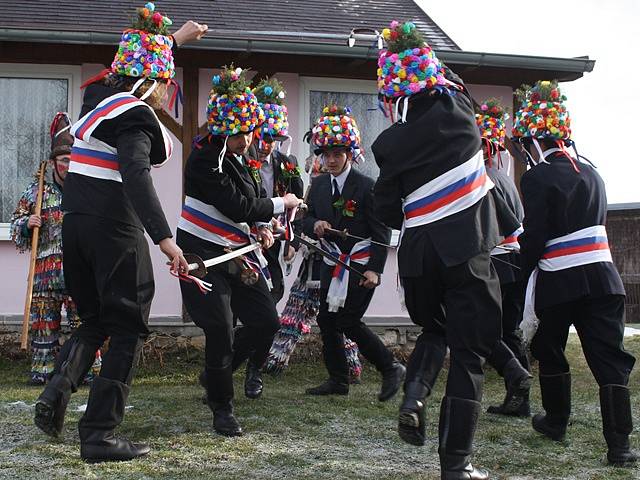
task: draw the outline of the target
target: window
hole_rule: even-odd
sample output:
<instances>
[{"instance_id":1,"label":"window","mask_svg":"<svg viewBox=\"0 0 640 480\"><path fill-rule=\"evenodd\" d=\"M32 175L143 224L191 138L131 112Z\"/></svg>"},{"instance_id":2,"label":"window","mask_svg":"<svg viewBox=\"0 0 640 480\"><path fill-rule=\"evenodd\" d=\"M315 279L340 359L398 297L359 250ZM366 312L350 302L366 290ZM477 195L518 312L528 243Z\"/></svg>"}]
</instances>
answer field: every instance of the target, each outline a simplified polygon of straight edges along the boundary
<instances>
[{"instance_id":1,"label":"window","mask_svg":"<svg viewBox=\"0 0 640 480\"><path fill-rule=\"evenodd\" d=\"M59 111L68 111L73 119L77 118L80 110L80 67L72 67L43 65L0 64L0 102L3 112L0 121L0 240L9 240L9 223L20 194L33 179L41 160L47 159L50 151L49 127L55 113Z\"/></svg>"},{"instance_id":2,"label":"window","mask_svg":"<svg viewBox=\"0 0 640 480\"><path fill-rule=\"evenodd\" d=\"M304 133L319 117L325 105L334 103L350 107L361 132L365 161L355 165L357 169L374 179L378 176L379 171L371 152L371 145L383 130L390 126L390 122L378 108L376 81L311 78L301 78L302 94L301 105L302 111L300 117L305 124L301 125L300 132ZM298 151L302 152L301 159L307 158L311 148L303 143Z\"/></svg>"}]
</instances>

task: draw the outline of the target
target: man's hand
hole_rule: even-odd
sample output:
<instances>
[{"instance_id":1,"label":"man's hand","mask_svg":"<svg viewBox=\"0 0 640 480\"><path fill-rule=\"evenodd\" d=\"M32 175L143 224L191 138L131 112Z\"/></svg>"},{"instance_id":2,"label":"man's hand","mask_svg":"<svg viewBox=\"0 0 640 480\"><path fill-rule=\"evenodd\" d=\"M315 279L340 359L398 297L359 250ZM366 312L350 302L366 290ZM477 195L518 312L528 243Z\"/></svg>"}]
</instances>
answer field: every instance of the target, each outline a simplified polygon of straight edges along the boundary
<instances>
[{"instance_id":1,"label":"man's hand","mask_svg":"<svg viewBox=\"0 0 640 480\"><path fill-rule=\"evenodd\" d=\"M372 289L378 286L380 282L380 276L377 272L369 271L365 271L363 275L366 277L366 280L362 279L360 280L359 285L369 289Z\"/></svg>"},{"instance_id":2,"label":"man's hand","mask_svg":"<svg viewBox=\"0 0 640 480\"><path fill-rule=\"evenodd\" d=\"M40 216L36 215L30 215L28 219L27 226L29 229L33 229L35 227L41 227L42 225L42 221Z\"/></svg>"},{"instance_id":3,"label":"man's hand","mask_svg":"<svg viewBox=\"0 0 640 480\"><path fill-rule=\"evenodd\" d=\"M273 234L269 228L264 226L257 229L257 239L262 245L263 249L269 249L273 245L274 241Z\"/></svg>"},{"instance_id":4,"label":"man's hand","mask_svg":"<svg viewBox=\"0 0 640 480\"><path fill-rule=\"evenodd\" d=\"M159 242L159 246L162 252L166 255L169 260L168 265L171 265L171 270L178 274L188 274L188 263L184 257L181 249L180 249L172 238L165 238Z\"/></svg>"},{"instance_id":5,"label":"man's hand","mask_svg":"<svg viewBox=\"0 0 640 480\"><path fill-rule=\"evenodd\" d=\"M284 257L283 256L285 262L290 262L295 257L296 251L290 244L287 252L285 252Z\"/></svg>"},{"instance_id":6,"label":"man's hand","mask_svg":"<svg viewBox=\"0 0 640 480\"><path fill-rule=\"evenodd\" d=\"M189 20L177 31L173 35L174 40L178 47L183 45L189 42L199 40L207 31L209 27L205 24L200 24L193 21Z\"/></svg>"},{"instance_id":7,"label":"man's hand","mask_svg":"<svg viewBox=\"0 0 640 480\"><path fill-rule=\"evenodd\" d=\"M325 229L329 229L332 228L331 224L328 222L321 220L319 220L315 222L314 227L314 233L318 238L322 238L325 234Z\"/></svg>"},{"instance_id":8,"label":"man's hand","mask_svg":"<svg viewBox=\"0 0 640 480\"><path fill-rule=\"evenodd\" d=\"M302 203L302 200L300 199L295 195L291 193L288 193L282 197L281 198L283 199L285 208L288 209L296 207L301 203Z\"/></svg>"}]
</instances>

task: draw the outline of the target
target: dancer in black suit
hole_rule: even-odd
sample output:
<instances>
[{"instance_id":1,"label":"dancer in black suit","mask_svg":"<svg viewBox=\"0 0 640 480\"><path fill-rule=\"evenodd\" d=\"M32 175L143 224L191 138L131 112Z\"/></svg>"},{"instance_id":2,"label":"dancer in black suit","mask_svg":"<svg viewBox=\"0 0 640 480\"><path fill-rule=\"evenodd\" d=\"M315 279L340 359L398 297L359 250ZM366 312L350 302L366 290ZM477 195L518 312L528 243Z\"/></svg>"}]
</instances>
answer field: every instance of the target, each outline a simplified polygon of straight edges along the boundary
<instances>
[{"instance_id":1,"label":"dancer in black suit","mask_svg":"<svg viewBox=\"0 0 640 480\"><path fill-rule=\"evenodd\" d=\"M329 373L329 379L319 386L306 391L312 395L347 394L349 389L347 358L345 354L343 335L356 342L363 356L372 363L382 375L382 386L378 397L381 402L390 399L400 387L405 371L378 337L361 321L373 296L374 289L379 285L387 256L386 247L373 244L370 240L387 244L390 238L390 231L378 220L373 209L373 181L352 168L351 162L359 153L360 135L355 121L350 115L350 110L334 106L324 108L323 115L312 129L312 144L322 156L325 169L329 173L315 178L308 196L308 213L303 222L305 234L319 238L324 249L339 257L364 274L366 281L338 266L323 261L321 275L321 303L317 322L321 331L325 364ZM359 241L351 238L332 237L325 231L329 228L342 230L346 228L352 234L369 240Z\"/></svg>"},{"instance_id":2,"label":"dancer in black suit","mask_svg":"<svg viewBox=\"0 0 640 480\"><path fill-rule=\"evenodd\" d=\"M638 456L629 449L629 434L633 431L628 380L636 359L623 348L625 289L610 254L605 226L607 205L604 183L594 168L566 150L571 143L570 118L557 82L543 81L525 92L521 109L517 112L513 133L525 146L533 167L522 176L521 185L525 212L524 232L520 237L523 272L529 279L523 324L539 317L539 325L531 343L532 354L539 361L540 383L544 413L533 416L533 428L551 439L560 440L565 436L571 409L571 381L570 368L564 353L570 325L575 325L588 364L600 388L600 401L604 435L608 448L607 457L610 464L627 465L636 462Z\"/></svg>"}]
</instances>

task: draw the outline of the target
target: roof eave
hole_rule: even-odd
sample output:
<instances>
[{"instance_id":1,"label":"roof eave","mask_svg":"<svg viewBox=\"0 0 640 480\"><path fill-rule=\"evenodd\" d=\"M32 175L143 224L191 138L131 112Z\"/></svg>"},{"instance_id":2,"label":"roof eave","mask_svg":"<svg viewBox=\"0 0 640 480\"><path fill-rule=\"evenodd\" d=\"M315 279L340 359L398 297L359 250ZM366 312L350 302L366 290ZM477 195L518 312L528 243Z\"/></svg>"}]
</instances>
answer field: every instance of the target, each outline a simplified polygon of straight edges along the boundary
<instances>
[{"instance_id":1,"label":"roof eave","mask_svg":"<svg viewBox=\"0 0 640 480\"><path fill-rule=\"evenodd\" d=\"M180 47L187 49L229 51L319 56L332 56L350 58L371 59L377 57L377 49L366 45L361 41L351 48L347 46L348 35L309 33L311 32L259 32L255 31L239 32L213 31L197 43ZM587 57L567 58L461 51L457 50L437 50L438 56L446 63L471 67L503 68L563 72L567 73L562 80L573 80L594 69L595 61ZM38 30L29 30L9 28L0 28L0 41L43 42L75 44L116 45L120 39L120 35L112 33ZM269 38L268 34L279 36L281 38ZM224 32L226 36L215 36ZM242 39L236 35L246 35ZM229 35L236 34L235 38Z\"/></svg>"}]
</instances>

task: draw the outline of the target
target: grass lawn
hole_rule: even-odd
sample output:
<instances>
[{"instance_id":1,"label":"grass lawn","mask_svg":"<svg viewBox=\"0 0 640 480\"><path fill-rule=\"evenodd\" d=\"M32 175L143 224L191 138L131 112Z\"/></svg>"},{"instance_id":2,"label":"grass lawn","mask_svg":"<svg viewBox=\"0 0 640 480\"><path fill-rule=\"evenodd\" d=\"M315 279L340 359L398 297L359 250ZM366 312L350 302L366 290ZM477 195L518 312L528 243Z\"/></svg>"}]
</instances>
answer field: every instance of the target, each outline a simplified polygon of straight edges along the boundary
<instances>
[{"instance_id":1,"label":"grass lawn","mask_svg":"<svg viewBox=\"0 0 640 480\"><path fill-rule=\"evenodd\" d=\"M264 396L258 400L248 400L242 394L242 374L236 375L236 411L246 433L242 438L227 439L214 434L211 428L212 414L200 403L201 389L196 383L202 354L190 351L191 359L183 354L169 359L162 370L157 364L143 366L138 373L129 403L130 407L120 432L132 439L149 442L153 450L149 456L131 462L93 465L84 464L80 459L77 429L78 407L86 403L88 391L85 386L72 397L63 438L58 441L50 440L32 425L33 405L41 389L25 386L28 362L0 358L0 478L31 479L66 479L70 478L125 479L161 478L166 479L351 479L359 478L392 479L439 479L437 452L437 430L438 408L444 384L442 375L436 391L428 402L429 440L425 447L412 447L401 442L396 433L396 417L400 396L387 403L379 403L375 397L379 384L378 374L369 366L365 370L362 384L353 387L348 397L322 398L304 396L304 389L322 380L325 374L320 364L304 363L293 364L285 376L275 379L267 376ZM606 467L603 460L606 449L601 432L597 387L587 368L575 335L571 335L568 349L573 369L573 423L563 444L546 440L532 430L528 419L509 419L487 414L481 416L476 439L477 450L474 463L490 470L493 478L514 479L640 479L640 467L625 469ZM503 395L502 380L491 370L487 376L483 406L500 401ZM636 370L632 377L634 423L640 426L640 375ZM626 340L627 349L640 358L640 336ZM531 393L534 411L541 409L537 380ZM634 433L631 444L638 450L640 434Z\"/></svg>"}]
</instances>

